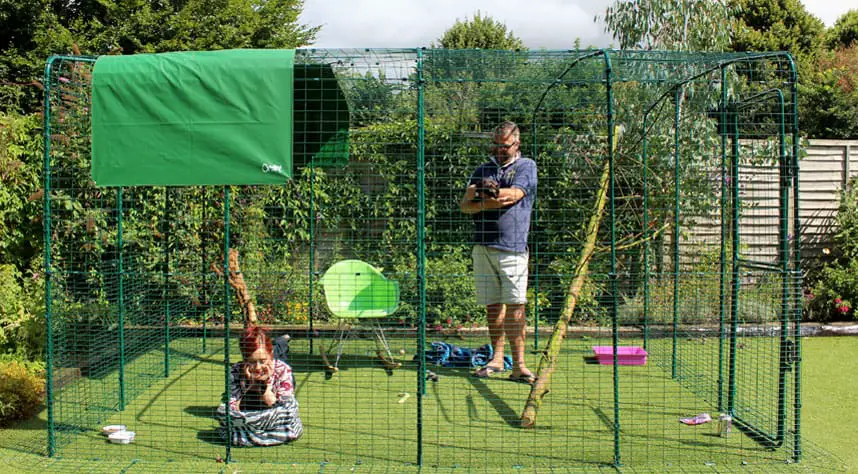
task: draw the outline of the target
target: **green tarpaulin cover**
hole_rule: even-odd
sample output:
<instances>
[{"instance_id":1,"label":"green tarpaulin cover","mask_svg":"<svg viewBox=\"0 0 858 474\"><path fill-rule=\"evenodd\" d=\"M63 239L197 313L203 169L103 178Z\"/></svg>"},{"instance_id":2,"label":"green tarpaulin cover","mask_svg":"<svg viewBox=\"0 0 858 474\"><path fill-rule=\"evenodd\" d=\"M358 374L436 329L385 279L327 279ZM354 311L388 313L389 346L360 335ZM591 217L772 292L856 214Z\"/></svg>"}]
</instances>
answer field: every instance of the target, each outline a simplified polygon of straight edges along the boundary
<instances>
[{"instance_id":1,"label":"green tarpaulin cover","mask_svg":"<svg viewBox=\"0 0 858 474\"><path fill-rule=\"evenodd\" d=\"M346 166L348 159L349 115L347 100L331 66L326 64L296 62L294 74L294 98L295 102L294 113L294 162L295 166L339 167Z\"/></svg>"},{"instance_id":2,"label":"green tarpaulin cover","mask_svg":"<svg viewBox=\"0 0 858 474\"><path fill-rule=\"evenodd\" d=\"M124 56L104 56L98 59L93 72L92 111L92 176L97 186L273 184L282 183L292 175L293 103L293 74L294 50L227 50L207 52L189 52Z\"/></svg>"}]
</instances>

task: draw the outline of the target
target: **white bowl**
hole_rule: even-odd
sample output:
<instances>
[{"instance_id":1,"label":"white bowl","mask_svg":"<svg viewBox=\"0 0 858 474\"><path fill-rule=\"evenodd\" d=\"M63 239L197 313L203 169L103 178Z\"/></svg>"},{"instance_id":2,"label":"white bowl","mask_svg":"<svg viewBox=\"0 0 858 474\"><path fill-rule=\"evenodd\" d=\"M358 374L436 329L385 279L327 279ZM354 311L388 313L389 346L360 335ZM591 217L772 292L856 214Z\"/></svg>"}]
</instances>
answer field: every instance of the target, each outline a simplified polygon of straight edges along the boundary
<instances>
[{"instance_id":1,"label":"white bowl","mask_svg":"<svg viewBox=\"0 0 858 474\"><path fill-rule=\"evenodd\" d=\"M109 434L121 431L125 431L127 427L125 426L127 425L118 424L116 425L108 425L103 427L102 430L104 434L109 435Z\"/></svg>"},{"instance_id":2,"label":"white bowl","mask_svg":"<svg viewBox=\"0 0 858 474\"><path fill-rule=\"evenodd\" d=\"M121 430L123 431L117 431L109 435L108 438L111 443L120 444L128 444L132 442L135 437L135 432L129 431Z\"/></svg>"}]
</instances>

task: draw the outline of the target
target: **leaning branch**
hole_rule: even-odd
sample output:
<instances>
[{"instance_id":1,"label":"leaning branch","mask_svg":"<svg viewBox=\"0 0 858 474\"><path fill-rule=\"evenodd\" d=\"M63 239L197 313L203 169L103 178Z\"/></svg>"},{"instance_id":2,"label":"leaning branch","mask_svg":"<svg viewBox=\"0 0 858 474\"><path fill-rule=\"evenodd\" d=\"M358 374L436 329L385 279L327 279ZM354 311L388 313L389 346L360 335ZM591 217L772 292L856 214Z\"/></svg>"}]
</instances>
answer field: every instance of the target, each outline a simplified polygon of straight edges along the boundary
<instances>
[{"instance_id":1,"label":"leaning branch","mask_svg":"<svg viewBox=\"0 0 858 474\"><path fill-rule=\"evenodd\" d=\"M532 385L530 393L520 420L521 427L530 428L535 425L537 413L542 403L544 397L549 391L552 376L557 364L557 359L568 330L568 326L583 288L588 276L589 263L596 250L597 237L607 199L611 167L610 160L605 160L593 212L587 227L585 242L578 260L575 273L575 277L570 285L559 320L555 324L554 330L541 357L538 367L536 382ZM612 147L616 148L616 143L619 133L614 136Z\"/></svg>"},{"instance_id":2,"label":"leaning branch","mask_svg":"<svg viewBox=\"0 0 858 474\"><path fill-rule=\"evenodd\" d=\"M229 272L228 283L235 291L236 297L241 308L244 319L244 326L258 325L258 320L255 306L250 296L247 286L240 269L237 249L230 249L228 253L228 268ZM220 277L224 277L223 270L213 261L210 268Z\"/></svg>"}]
</instances>

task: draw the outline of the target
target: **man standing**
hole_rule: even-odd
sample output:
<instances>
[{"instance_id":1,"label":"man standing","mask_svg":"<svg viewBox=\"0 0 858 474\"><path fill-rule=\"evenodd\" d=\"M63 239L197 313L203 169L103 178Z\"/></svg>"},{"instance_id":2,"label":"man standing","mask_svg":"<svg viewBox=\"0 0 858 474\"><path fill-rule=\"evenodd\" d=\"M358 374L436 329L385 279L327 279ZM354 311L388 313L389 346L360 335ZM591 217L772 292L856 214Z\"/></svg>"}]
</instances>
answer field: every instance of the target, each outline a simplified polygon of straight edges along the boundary
<instances>
[{"instance_id":1,"label":"man standing","mask_svg":"<svg viewBox=\"0 0 858 474\"><path fill-rule=\"evenodd\" d=\"M479 166L471 176L459 208L463 213L472 215L475 225L473 260L478 304L486 306L490 337L494 352L488 364L475 372L473 376L485 378L504 371L504 348L505 338L509 340L512 353L513 367L510 380L532 384L536 379L525 363L525 311L529 257L527 244L531 215L537 183L537 170L534 160L520 156L520 130L515 123L506 121L494 129L491 160Z\"/></svg>"}]
</instances>

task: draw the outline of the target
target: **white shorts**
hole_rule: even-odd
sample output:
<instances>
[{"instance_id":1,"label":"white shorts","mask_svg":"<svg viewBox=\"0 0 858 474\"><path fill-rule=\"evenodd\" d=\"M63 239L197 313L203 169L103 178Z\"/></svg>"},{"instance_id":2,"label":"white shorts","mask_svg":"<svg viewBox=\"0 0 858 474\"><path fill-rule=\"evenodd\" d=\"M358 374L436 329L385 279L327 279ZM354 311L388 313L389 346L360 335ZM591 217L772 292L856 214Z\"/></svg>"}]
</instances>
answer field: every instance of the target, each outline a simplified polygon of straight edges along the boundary
<instances>
[{"instance_id":1,"label":"white shorts","mask_svg":"<svg viewBox=\"0 0 858 474\"><path fill-rule=\"evenodd\" d=\"M488 247L481 245L475 245L472 252L476 291L476 300L479 305L504 304L525 304L527 300L528 261L529 257L528 252L511 252Z\"/></svg>"}]
</instances>

